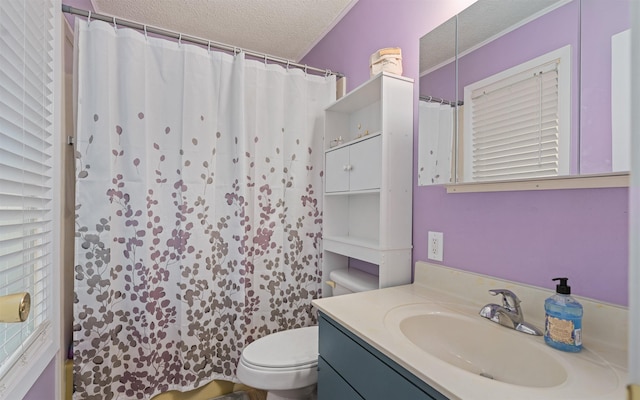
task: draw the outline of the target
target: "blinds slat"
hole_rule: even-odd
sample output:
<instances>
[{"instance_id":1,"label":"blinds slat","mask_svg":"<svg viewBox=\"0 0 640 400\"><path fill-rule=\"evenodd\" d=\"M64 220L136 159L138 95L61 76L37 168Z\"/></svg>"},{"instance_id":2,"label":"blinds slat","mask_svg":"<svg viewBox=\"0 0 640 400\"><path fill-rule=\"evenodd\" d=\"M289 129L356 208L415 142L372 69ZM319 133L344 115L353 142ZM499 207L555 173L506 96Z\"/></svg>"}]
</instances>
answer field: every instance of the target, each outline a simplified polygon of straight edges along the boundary
<instances>
[{"instance_id":1,"label":"blinds slat","mask_svg":"<svg viewBox=\"0 0 640 400\"><path fill-rule=\"evenodd\" d=\"M484 181L516 180L526 179L531 178L538 178L553 177L558 175L558 168L548 168L550 169L540 170L531 172L525 172L513 173L502 175L476 176L474 176L474 180L479 182Z\"/></svg>"},{"instance_id":2,"label":"blinds slat","mask_svg":"<svg viewBox=\"0 0 640 400\"><path fill-rule=\"evenodd\" d=\"M524 114L528 114L540 107L540 103L542 103L542 109L554 107L557 107L557 90L556 92L548 93L542 96L532 96L528 98L523 98L515 99L511 102L488 103L483 107L474 107L474 116L476 121L482 121L488 118L497 117L504 117L505 115Z\"/></svg>"},{"instance_id":3,"label":"blinds slat","mask_svg":"<svg viewBox=\"0 0 640 400\"><path fill-rule=\"evenodd\" d=\"M553 156L557 158L554 148L546 149L539 149L537 146L528 151L523 151L508 153L510 154L499 155L492 157L483 157L475 162L474 165L479 166L489 166L494 164L498 164L512 162L518 162L522 160L532 159L540 157L544 157Z\"/></svg>"},{"instance_id":4,"label":"blinds slat","mask_svg":"<svg viewBox=\"0 0 640 400\"><path fill-rule=\"evenodd\" d=\"M505 139L491 141L487 141L483 143L473 143L473 152L481 152L486 150L512 148L530 144L539 144L547 142L557 142L558 138L557 131L553 128L545 131L540 134L538 132L505 138Z\"/></svg>"},{"instance_id":5,"label":"blinds slat","mask_svg":"<svg viewBox=\"0 0 640 400\"><path fill-rule=\"evenodd\" d=\"M46 184L52 179L48 176L39 174L35 174L29 171L11 167L0 165L0 169L5 173L8 179L0 179L0 193L13 194L20 194L28 197L37 196L50 189L50 185ZM8 174L14 173L16 174L12 176Z\"/></svg>"},{"instance_id":6,"label":"blinds slat","mask_svg":"<svg viewBox=\"0 0 640 400\"><path fill-rule=\"evenodd\" d=\"M14 252L16 253L0 256L0 276L22 270L29 265L36 262L40 263L46 260L49 256L47 253L35 256L32 260L24 261L23 256L21 252ZM48 242L41 245L33 247L34 252L43 252L50 243ZM38 270L44 269L44 266L38 266Z\"/></svg>"},{"instance_id":7,"label":"blinds slat","mask_svg":"<svg viewBox=\"0 0 640 400\"><path fill-rule=\"evenodd\" d=\"M43 258L43 260L39 262L41 266L29 268L29 265L25 268L13 270L10 276L7 272L7 276L0 281L0 294L3 295L28 291L32 298L32 304L35 304L36 300L35 295L37 291L42 291L42 289L37 287L46 283L49 278L46 258ZM38 280L29 279L25 279L26 274L31 274L39 276Z\"/></svg>"},{"instance_id":8,"label":"blinds slat","mask_svg":"<svg viewBox=\"0 0 640 400\"><path fill-rule=\"evenodd\" d=\"M524 171L522 170L534 171L538 170L542 167L552 165L557 166L558 162L558 158L554 155L550 156L544 157L535 157L509 162L478 166L474 167L474 174L488 174L496 172L502 174L506 171Z\"/></svg>"},{"instance_id":9,"label":"blinds slat","mask_svg":"<svg viewBox=\"0 0 640 400\"><path fill-rule=\"evenodd\" d=\"M546 150L556 151L557 145L553 140L548 142L538 143L533 143L533 144L515 147L507 147L503 149L488 149L478 153L473 157L474 163L486 159L490 159L498 157L504 157L537 151L548 151Z\"/></svg>"},{"instance_id":10,"label":"blinds slat","mask_svg":"<svg viewBox=\"0 0 640 400\"><path fill-rule=\"evenodd\" d=\"M507 166L500 168L496 166L495 168L479 169L478 175L483 176L491 176L502 175L517 174L536 171L539 170L549 170L557 168L557 162L554 158L554 160L548 160L544 163L532 162L517 167L513 167Z\"/></svg>"},{"instance_id":11,"label":"blinds slat","mask_svg":"<svg viewBox=\"0 0 640 400\"><path fill-rule=\"evenodd\" d=\"M0 206L4 209L20 210L25 209L36 209L36 210L48 208L50 205L51 198L33 197L28 197L18 196L10 194L5 194L0 191Z\"/></svg>"},{"instance_id":12,"label":"blinds slat","mask_svg":"<svg viewBox=\"0 0 640 400\"><path fill-rule=\"evenodd\" d=\"M477 141L485 141L492 140L506 136L517 136L524 133L531 132L545 131L551 128L557 130L558 124L557 116L549 116L548 118L540 119L535 118L511 122L506 121L503 123L491 125L491 127L481 127L477 133Z\"/></svg>"},{"instance_id":13,"label":"blinds slat","mask_svg":"<svg viewBox=\"0 0 640 400\"><path fill-rule=\"evenodd\" d=\"M512 127L527 126L534 126L542 123L558 121L557 106L540 110L543 113L533 112L526 114L522 114L513 113L513 119L507 119L500 115L490 118L486 118L482 121L476 122L476 120L472 118L472 123L477 127L477 131L484 134L491 134L492 131L499 130L508 130Z\"/></svg>"},{"instance_id":14,"label":"blinds slat","mask_svg":"<svg viewBox=\"0 0 640 400\"><path fill-rule=\"evenodd\" d=\"M488 94L492 94L495 92L507 90L512 87L520 85L524 82L536 79L540 74L544 77L552 77L557 76L557 68L558 64L557 60L556 62L550 63L521 72L515 73L510 76L489 84L481 88L475 89L472 93L472 98Z\"/></svg>"},{"instance_id":15,"label":"blinds slat","mask_svg":"<svg viewBox=\"0 0 640 400\"><path fill-rule=\"evenodd\" d=\"M44 142L41 148L33 147L27 143L18 136L14 137L5 135L6 131L4 132L0 132L0 142L4 145L2 146L5 151L14 153L18 157L24 157L33 162L45 165L50 165L51 156L48 152L51 146L50 143L45 146ZM30 135L22 135L22 138L27 139L26 142L34 142L30 139ZM3 120L0 116L0 126Z\"/></svg>"},{"instance_id":16,"label":"blinds slat","mask_svg":"<svg viewBox=\"0 0 640 400\"><path fill-rule=\"evenodd\" d=\"M523 87L515 87L513 91L498 92L480 97L474 101L474 105L481 109L489 106L513 102L517 103L530 98L539 98L541 93L544 97L545 94L557 92L558 88L558 84L556 80L553 81L531 82L531 84L523 85Z\"/></svg>"},{"instance_id":17,"label":"blinds slat","mask_svg":"<svg viewBox=\"0 0 640 400\"><path fill-rule=\"evenodd\" d=\"M49 177L50 173L51 167L41 162L35 161L20 155L15 152L10 152L0 147L0 170L21 168L29 173Z\"/></svg>"},{"instance_id":18,"label":"blinds slat","mask_svg":"<svg viewBox=\"0 0 640 400\"><path fill-rule=\"evenodd\" d=\"M46 238L50 235L51 231L45 227L42 227L39 231L32 234L28 234L17 237L12 237L0 240L0 245L3 245L0 249L0 257L7 255L20 248L24 253L29 253L31 247L35 247L47 243L48 239Z\"/></svg>"}]
</instances>

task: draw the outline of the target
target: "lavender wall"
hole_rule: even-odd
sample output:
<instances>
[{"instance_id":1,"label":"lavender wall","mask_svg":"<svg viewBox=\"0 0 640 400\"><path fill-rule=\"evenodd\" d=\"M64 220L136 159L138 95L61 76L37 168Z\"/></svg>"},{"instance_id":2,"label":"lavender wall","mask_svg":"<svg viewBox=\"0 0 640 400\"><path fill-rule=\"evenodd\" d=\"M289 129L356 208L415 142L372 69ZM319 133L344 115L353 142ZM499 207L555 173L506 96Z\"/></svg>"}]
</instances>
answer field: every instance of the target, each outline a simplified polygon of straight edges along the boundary
<instances>
[{"instance_id":1,"label":"lavender wall","mask_svg":"<svg viewBox=\"0 0 640 400\"><path fill-rule=\"evenodd\" d=\"M55 399L56 386L55 377L55 356L35 383L23 398L23 400L51 400Z\"/></svg>"},{"instance_id":2,"label":"lavender wall","mask_svg":"<svg viewBox=\"0 0 640 400\"><path fill-rule=\"evenodd\" d=\"M627 305L628 225L628 189L604 189L458 194L447 194L443 187L414 187L414 217L413 221L414 261L426 259L427 231L444 232L444 265L552 289L551 277L568 275L575 294L623 305ZM400 2L389 0L360 0L343 19L301 62L342 72L348 76L348 91L369 79L368 56L380 47L402 46L404 75L418 80L418 39L470 3L441 0L408 0ZM417 183L417 145L414 149L414 182ZM417 143L417 121L414 121L414 136ZM418 90L416 82L416 117Z\"/></svg>"}]
</instances>

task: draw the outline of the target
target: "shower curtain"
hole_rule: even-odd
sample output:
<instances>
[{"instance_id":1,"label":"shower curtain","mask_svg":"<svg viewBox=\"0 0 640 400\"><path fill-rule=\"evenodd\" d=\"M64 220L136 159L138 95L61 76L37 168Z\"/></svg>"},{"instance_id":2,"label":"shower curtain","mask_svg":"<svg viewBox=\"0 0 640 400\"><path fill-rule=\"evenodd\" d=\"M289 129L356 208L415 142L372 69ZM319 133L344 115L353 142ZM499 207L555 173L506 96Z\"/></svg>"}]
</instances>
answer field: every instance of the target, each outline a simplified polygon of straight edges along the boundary
<instances>
[{"instance_id":1,"label":"shower curtain","mask_svg":"<svg viewBox=\"0 0 640 400\"><path fill-rule=\"evenodd\" d=\"M454 107L448 105L420 100L419 103L419 156L420 154L418 177L420 185L448 184L451 180L453 143L454 129Z\"/></svg>"},{"instance_id":2,"label":"shower curtain","mask_svg":"<svg viewBox=\"0 0 640 400\"><path fill-rule=\"evenodd\" d=\"M215 379L235 380L236 365L243 348L252 341L271 332L316 324L310 301L319 296L320 284L323 108L335 98L335 78L314 76L245 58L154 38L98 21L76 21L76 26L77 53L76 238L74 328L74 399L146 399L170 389L189 390Z\"/></svg>"}]
</instances>

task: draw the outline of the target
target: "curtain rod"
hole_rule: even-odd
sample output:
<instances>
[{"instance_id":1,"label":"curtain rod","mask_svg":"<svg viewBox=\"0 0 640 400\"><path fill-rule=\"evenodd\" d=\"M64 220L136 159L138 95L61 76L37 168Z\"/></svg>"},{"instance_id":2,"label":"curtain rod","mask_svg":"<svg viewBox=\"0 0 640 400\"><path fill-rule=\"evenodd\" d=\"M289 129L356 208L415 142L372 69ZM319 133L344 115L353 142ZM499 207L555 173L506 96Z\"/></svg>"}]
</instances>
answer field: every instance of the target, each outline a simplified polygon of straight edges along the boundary
<instances>
[{"instance_id":1,"label":"curtain rod","mask_svg":"<svg viewBox=\"0 0 640 400\"><path fill-rule=\"evenodd\" d=\"M455 102L436 97L430 96L420 96L419 99L420 100L428 102L431 102L443 104L454 106ZM456 105L460 106L464 105L464 101L458 101Z\"/></svg>"},{"instance_id":2,"label":"curtain rod","mask_svg":"<svg viewBox=\"0 0 640 400\"><path fill-rule=\"evenodd\" d=\"M200 38L176 32L131 21L108 15L96 13L62 4L62 11L65 13L87 17L89 19L95 19L121 26L132 28L141 31L196 44L209 48L214 48L235 53L242 52L249 56L280 64L305 70L305 72L310 71L320 73L327 75L334 75L338 78L344 77L343 74L326 69L317 68L298 63L282 58L262 53L255 52L243 49L239 47Z\"/></svg>"}]
</instances>

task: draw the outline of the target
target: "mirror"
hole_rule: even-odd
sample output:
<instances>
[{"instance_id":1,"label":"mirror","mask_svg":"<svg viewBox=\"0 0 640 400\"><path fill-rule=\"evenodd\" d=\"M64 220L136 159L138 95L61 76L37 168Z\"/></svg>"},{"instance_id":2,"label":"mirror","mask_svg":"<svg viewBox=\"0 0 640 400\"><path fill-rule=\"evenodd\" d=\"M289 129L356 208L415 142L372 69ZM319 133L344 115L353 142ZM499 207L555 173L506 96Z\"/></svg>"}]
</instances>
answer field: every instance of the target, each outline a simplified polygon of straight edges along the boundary
<instances>
[{"instance_id":1,"label":"mirror","mask_svg":"<svg viewBox=\"0 0 640 400\"><path fill-rule=\"evenodd\" d=\"M630 24L629 10L630 0L552 0L520 1L480 0L420 39L420 65L419 168L419 185L507 180L570 175L610 173L629 170L630 73L628 31ZM449 120L442 100L465 104L455 108ZM444 44L441 49L434 45L436 41Z\"/></svg>"},{"instance_id":2,"label":"mirror","mask_svg":"<svg viewBox=\"0 0 640 400\"><path fill-rule=\"evenodd\" d=\"M457 17L454 16L427 35L420 39L420 71L424 71L420 80L419 125L419 145L418 180L420 185L427 185L453 182L452 174L454 170L455 154L452 150L455 146L455 108L451 106L456 103L455 95L456 76L455 63L456 51Z\"/></svg>"}]
</instances>

